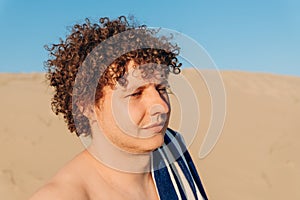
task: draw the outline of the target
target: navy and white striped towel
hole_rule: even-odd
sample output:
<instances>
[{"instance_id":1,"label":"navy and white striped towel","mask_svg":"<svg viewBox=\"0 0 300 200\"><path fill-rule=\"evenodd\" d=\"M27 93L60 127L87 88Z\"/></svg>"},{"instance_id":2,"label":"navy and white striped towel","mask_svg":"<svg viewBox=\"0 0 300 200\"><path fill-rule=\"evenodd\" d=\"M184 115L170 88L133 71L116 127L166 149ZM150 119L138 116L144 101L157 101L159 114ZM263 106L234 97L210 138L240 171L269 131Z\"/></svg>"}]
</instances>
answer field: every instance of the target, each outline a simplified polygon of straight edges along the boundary
<instances>
[{"instance_id":1,"label":"navy and white striped towel","mask_svg":"<svg viewBox=\"0 0 300 200\"><path fill-rule=\"evenodd\" d=\"M195 166L180 134L168 128L165 135L164 140L164 144L159 148L152 153L152 174L159 196L161 200L207 200L207 197L200 179Z\"/></svg>"}]
</instances>

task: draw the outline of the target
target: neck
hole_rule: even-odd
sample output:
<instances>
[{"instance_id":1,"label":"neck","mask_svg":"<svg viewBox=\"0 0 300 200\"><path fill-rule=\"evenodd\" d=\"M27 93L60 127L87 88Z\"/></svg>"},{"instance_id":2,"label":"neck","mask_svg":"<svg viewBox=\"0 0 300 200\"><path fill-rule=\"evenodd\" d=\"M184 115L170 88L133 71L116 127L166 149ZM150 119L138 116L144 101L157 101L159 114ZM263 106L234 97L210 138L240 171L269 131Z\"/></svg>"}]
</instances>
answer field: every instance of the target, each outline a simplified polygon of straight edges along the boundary
<instances>
[{"instance_id":1,"label":"neck","mask_svg":"<svg viewBox=\"0 0 300 200\"><path fill-rule=\"evenodd\" d=\"M116 165L120 165L123 163L121 162L117 163L113 163L114 165L113 167L111 166L107 163L105 163L94 155L92 152L95 151L91 148L87 149L87 153L94 164L94 165L96 169L103 178L107 177L105 178L112 180L117 180L117 182L121 183L123 183L119 185L124 185L127 187L129 182L131 185L135 183L139 185L143 185L147 183L149 180L149 178L152 178L151 175L150 171L145 171L145 167L138 167L140 168L129 166L125 166L128 168L127 169L131 168L131 171L125 171L124 169L124 165L121 170L116 168ZM142 161L144 162L140 162L140 166L148 165L149 160L146 164L146 161ZM133 172L132 168L136 169L140 169L139 173L138 171ZM140 170L143 169L144 171Z\"/></svg>"},{"instance_id":2,"label":"neck","mask_svg":"<svg viewBox=\"0 0 300 200\"><path fill-rule=\"evenodd\" d=\"M155 189L154 180L153 182L152 176L150 172L144 172L136 173L120 171L107 166L94 157L89 151L86 151L87 157L89 161L94 167L96 173L95 175L100 177L105 183L107 185L115 192L122 195L126 195L125 199L158 199L157 193Z\"/></svg>"},{"instance_id":3,"label":"neck","mask_svg":"<svg viewBox=\"0 0 300 200\"><path fill-rule=\"evenodd\" d=\"M87 149L91 155L92 155L100 162L104 165L114 170L122 172L142 174L146 172L150 172L151 168L151 152L147 153L131 153L123 150L117 147L108 140L103 133L95 132L98 133L93 136L91 143Z\"/></svg>"},{"instance_id":4,"label":"neck","mask_svg":"<svg viewBox=\"0 0 300 200\"><path fill-rule=\"evenodd\" d=\"M157 199L157 194L155 190L155 186L151 174L151 153L138 154L136 153L130 153L122 150L118 148L114 145L100 132L95 138L94 134L90 144L87 148L87 156L95 168L99 176L101 176L112 188L116 188L116 190L125 192L125 194L128 194L132 197L138 197L135 199Z\"/></svg>"}]
</instances>

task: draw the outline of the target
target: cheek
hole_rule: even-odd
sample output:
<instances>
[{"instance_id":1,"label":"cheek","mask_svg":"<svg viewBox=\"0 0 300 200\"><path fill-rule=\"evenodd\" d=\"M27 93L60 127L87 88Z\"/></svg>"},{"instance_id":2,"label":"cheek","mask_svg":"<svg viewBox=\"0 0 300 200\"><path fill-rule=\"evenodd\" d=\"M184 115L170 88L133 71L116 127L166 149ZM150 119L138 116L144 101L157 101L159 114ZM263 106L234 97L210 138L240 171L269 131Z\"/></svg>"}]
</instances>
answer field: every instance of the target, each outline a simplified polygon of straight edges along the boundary
<instances>
[{"instance_id":1,"label":"cheek","mask_svg":"<svg viewBox=\"0 0 300 200\"><path fill-rule=\"evenodd\" d=\"M143 118L145 115L146 111L142 103L136 100L130 100L128 104L128 110L129 116L133 123L137 125L141 125L139 124L142 122Z\"/></svg>"},{"instance_id":2,"label":"cheek","mask_svg":"<svg viewBox=\"0 0 300 200\"><path fill-rule=\"evenodd\" d=\"M129 122L128 104L128 103L120 101L118 101L112 106L113 110L113 114L114 120L118 122L120 124L125 124Z\"/></svg>"},{"instance_id":3,"label":"cheek","mask_svg":"<svg viewBox=\"0 0 300 200\"><path fill-rule=\"evenodd\" d=\"M138 124L139 126L144 116L143 107L141 103L140 104L137 100L133 100L127 99L129 100L119 100L113 101L112 112L112 116L115 124L117 124L119 128L125 131L128 131L134 129Z\"/></svg>"},{"instance_id":4,"label":"cheek","mask_svg":"<svg viewBox=\"0 0 300 200\"><path fill-rule=\"evenodd\" d=\"M171 108L170 105L170 101L169 96L166 92L166 94L163 94L161 97L168 107L170 111Z\"/></svg>"}]
</instances>

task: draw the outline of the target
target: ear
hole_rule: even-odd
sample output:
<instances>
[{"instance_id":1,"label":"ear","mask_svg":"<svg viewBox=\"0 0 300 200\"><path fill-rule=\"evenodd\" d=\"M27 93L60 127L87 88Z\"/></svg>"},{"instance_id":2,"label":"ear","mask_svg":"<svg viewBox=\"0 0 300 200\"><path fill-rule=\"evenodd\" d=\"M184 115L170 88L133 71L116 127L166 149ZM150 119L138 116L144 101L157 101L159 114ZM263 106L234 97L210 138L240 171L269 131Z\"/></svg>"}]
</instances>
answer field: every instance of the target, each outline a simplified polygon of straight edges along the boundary
<instances>
[{"instance_id":1,"label":"ear","mask_svg":"<svg viewBox=\"0 0 300 200\"><path fill-rule=\"evenodd\" d=\"M95 109L93 105L91 104L87 104L82 102L78 102L80 103L77 103L77 106L81 113L90 120L94 119L95 117Z\"/></svg>"}]
</instances>

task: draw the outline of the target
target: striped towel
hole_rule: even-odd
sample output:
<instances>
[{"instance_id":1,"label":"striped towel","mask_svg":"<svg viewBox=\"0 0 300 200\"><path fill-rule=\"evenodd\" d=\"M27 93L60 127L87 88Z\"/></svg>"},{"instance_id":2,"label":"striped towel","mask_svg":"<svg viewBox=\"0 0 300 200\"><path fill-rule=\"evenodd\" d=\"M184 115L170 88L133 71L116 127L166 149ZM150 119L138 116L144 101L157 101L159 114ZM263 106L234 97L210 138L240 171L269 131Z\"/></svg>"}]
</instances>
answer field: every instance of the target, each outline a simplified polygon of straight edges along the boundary
<instances>
[{"instance_id":1,"label":"striped towel","mask_svg":"<svg viewBox=\"0 0 300 200\"><path fill-rule=\"evenodd\" d=\"M182 137L180 134L168 128L165 135L164 140L164 144L159 148L155 150L152 154L152 174L159 196L161 200L208 200L206 195L199 176L190 155L187 150Z\"/></svg>"}]
</instances>

